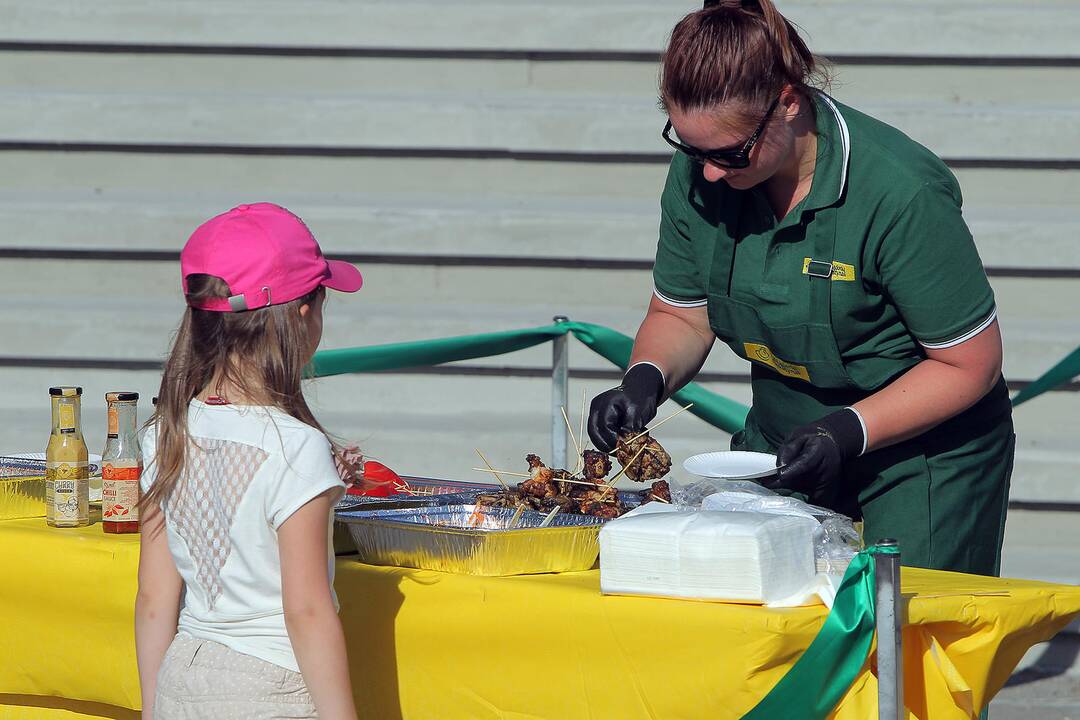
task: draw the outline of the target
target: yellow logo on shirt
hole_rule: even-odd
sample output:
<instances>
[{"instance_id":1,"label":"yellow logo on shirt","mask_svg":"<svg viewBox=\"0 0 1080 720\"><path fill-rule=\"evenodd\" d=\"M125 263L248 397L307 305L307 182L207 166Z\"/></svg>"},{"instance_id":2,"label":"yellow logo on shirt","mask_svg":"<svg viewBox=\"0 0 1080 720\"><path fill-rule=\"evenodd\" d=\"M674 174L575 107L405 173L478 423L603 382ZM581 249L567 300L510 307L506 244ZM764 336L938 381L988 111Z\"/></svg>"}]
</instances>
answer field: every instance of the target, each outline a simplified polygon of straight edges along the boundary
<instances>
[{"instance_id":1,"label":"yellow logo on shirt","mask_svg":"<svg viewBox=\"0 0 1080 720\"><path fill-rule=\"evenodd\" d=\"M759 362L768 366L775 370L783 376L800 379L809 382L810 378L806 367L778 359L767 346L753 343L744 343L744 349L748 359Z\"/></svg>"},{"instance_id":2,"label":"yellow logo on shirt","mask_svg":"<svg viewBox=\"0 0 1080 720\"><path fill-rule=\"evenodd\" d=\"M856 281L856 272L854 266L849 264L833 261L832 264L831 281ZM805 275L809 274L809 267L811 262L813 262L812 258L805 257L802 272Z\"/></svg>"}]
</instances>

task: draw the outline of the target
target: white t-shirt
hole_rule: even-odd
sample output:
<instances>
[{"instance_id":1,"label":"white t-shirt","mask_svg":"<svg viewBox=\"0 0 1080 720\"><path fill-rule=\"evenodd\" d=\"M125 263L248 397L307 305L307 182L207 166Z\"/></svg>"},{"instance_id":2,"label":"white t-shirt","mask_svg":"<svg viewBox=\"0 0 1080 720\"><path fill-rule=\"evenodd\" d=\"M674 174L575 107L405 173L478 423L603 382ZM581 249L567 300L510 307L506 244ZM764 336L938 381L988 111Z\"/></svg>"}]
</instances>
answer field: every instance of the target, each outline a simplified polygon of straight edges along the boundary
<instances>
[{"instance_id":1,"label":"white t-shirt","mask_svg":"<svg viewBox=\"0 0 1080 720\"><path fill-rule=\"evenodd\" d=\"M285 626L277 529L301 506L330 488L345 488L333 461L330 444L321 432L275 408L257 406L211 405L193 399L189 407L189 432L193 441L179 482L164 505L168 546L185 585L178 629L198 638L211 640L294 671L299 670ZM156 436L152 427L142 438L145 470L141 482L144 493L155 481ZM331 521L327 541L327 560L332 589L334 565Z\"/></svg>"}]
</instances>

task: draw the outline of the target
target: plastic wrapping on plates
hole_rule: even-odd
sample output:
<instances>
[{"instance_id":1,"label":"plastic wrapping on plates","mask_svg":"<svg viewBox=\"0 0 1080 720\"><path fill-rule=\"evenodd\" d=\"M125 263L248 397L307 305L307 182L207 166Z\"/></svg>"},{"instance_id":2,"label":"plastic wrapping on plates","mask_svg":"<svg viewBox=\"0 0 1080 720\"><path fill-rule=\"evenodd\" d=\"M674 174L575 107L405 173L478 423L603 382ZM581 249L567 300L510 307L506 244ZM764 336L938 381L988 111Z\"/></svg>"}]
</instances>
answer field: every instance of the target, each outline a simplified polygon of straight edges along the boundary
<instances>
[{"instance_id":1,"label":"plastic wrapping on plates","mask_svg":"<svg viewBox=\"0 0 1080 720\"><path fill-rule=\"evenodd\" d=\"M850 518L830 510L809 504L796 498L778 494L752 481L729 481L721 479L705 478L684 486L674 482L670 484L673 503L707 510L756 512L807 517L814 519L820 524L814 536L815 561L818 572L843 576L851 560L861 548L861 540Z\"/></svg>"},{"instance_id":2,"label":"plastic wrapping on plates","mask_svg":"<svg viewBox=\"0 0 1080 720\"><path fill-rule=\"evenodd\" d=\"M522 511L512 528L515 510L506 508L487 508L474 505L454 505L398 510L338 512L335 519L346 524L358 551L358 560L370 564L409 567L472 575L498 576L586 570L594 567L599 551L597 536L602 519L578 514L556 514L548 527L540 528L546 515L533 511Z\"/></svg>"}]
</instances>

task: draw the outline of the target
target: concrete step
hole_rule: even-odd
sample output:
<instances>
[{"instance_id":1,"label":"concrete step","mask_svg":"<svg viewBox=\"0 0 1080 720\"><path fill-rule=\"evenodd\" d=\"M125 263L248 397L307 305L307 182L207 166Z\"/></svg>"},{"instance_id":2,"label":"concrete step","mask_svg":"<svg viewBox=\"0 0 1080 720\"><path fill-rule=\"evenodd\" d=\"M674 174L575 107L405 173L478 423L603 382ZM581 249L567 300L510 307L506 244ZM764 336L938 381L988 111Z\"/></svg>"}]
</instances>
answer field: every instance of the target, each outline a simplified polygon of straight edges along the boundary
<instances>
[{"instance_id":1,"label":"concrete step","mask_svg":"<svg viewBox=\"0 0 1080 720\"><path fill-rule=\"evenodd\" d=\"M408 193L316 194L295 193L277 194L272 198L306 218L327 252L356 252L359 243L370 251L398 255L481 256L507 258L580 258L649 261L655 256L658 210L656 198L558 197L528 194L487 197L414 192ZM7 231L2 247L90 250L177 250L181 242L203 219L249 198L244 193L207 193L87 192L0 191L0 223ZM987 267L1080 269L1080 207L1070 206L968 206L964 212L978 243L983 262Z\"/></svg>"},{"instance_id":2,"label":"concrete step","mask_svg":"<svg viewBox=\"0 0 1080 720\"><path fill-rule=\"evenodd\" d=\"M512 267L449 267L386 265L367 268L365 288L355 296L330 296L323 347L341 347L436 338L544 325L556 314L606 325L633 336L652 295L651 273L645 271ZM6 260L0 263L0 302L10 311L0 315L0 336L16 340L4 348L3 355L24 357L150 359L163 356L182 309L176 262L43 260ZM1011 379L1033 379L1075 348L1080 340L1080 320L1075 315L1076 280L993 277L1005 345L1005 373ZM544 347L486 361L500 365L549 366L551 356ZM708 372L745 372L746 364L720 346L706 366ZM575 366L608 368L607 363L585 351L574 353ZM49 316L47 330L40 327L41 314ZM120 285L105 282L115 277Z\"/></svg>"},{"instance_id":3,"label":"concrete step","mask_svg":"<svg viewBox=\"0 0 1080 720\"><path fill-rule=\"evenodd\" d=\"M47 197L57 193L81 194L90 191L107 199L107 194L190 197L212 194L227 206L256 199L321 195L319 203L332 203L355 194L396 194L420 198L447 197L484 204L523 196L568 198L635 199L657 208L667 171L666 163L614 163L497 159L260 156L206 153L189 155L147 152L36 152L0 151L0 191ZM1080 170L990 168L965 168L956 171L968 205L1035 208L1068 207L1080 194Z\"/></svg>"},{"instance_id":4,"label":"concrete step","mask_svg":"<svg viewBox=\"0 0 1080 720\"><path fill-rule=\"evenodd\" d=\"M1002 563L1002 577L1030 579L1069 585L1080 585L1080 552L1076 549L1080 543L1080 513L1047 511L1011 510L1007 520Z\"/></svg>"},{"instance_id":5,"label":"concrete step","mask_svg":"<svg viewBox=\"0 0 1080 720\"><path fill-rule=\"evenodd\" d=\"M501 57L381 56L330 57L215 54L149 54L133 52L25 52L0 50L0 87L9 91L122 94L161 94L163 87L176 94L263 96L293 95L299 98L353 97L371 93L423 94L430 97L511 95L534 98L542 102L549 96L571 96L586 104L602 98L621 97L648 102L658 94L659 58L617 60L594 56L567 59L530 55ZM830 65L829 91L842 101L858 107L863 103L900 102L943 104L974 102L996 107L1061 104L1060 88L1080 84L1080 67L961 65L939 65L929 73L924 65L892 64L888 61L850 64L841 59Z\"/></svg>"},{"instance_id":6,"label":"concrete step","mask_svg":"<svg viewBox=\"0 0 1080 720\"><path fill-rule=\"evenodd\" d=\"M45 42L86 42L247 46L527 50L660 51L669 30L684 13L699 8L701 3L599 0L587 3L557 0L535 5L506 0L476 0L447 3L412 0L371 0L346 4L325 0L314 0L300 5L283 1L241 0L174 3L163 0L114 0L89 6L77 0L30 4L7 0L0 4L0 15L8 37ZM1032 0L1021 6L1002 0L933 1L922 4L916 13L899 0L790 0L779 3L780 10L804 29L815 51L823 54L1076 57L1075 34L1080 31L1080 12L1070 4L1045 0ZM980 22L971 22L971 13L977 8Z\"/></svg>"},{"instance_id":7,"label":"concrete step","mask_svg":"<svg viewBox=\"0 0 1080 720\"><path fill-rule=\"evenodd\" d=\"M420 205L432 198L455 198L454 202L485 204L510 201L521 196L641 201L657 209L667 170L667 163L609 163L499 159L262 156L205 153L188 155L148 152L38 152L0 151L0 193L14 192L25 198L66 193L80 195L89 191L107 201L112 195L145 196L148 200L175 195L179 200L210 195L225 206L260 199L305 196L330 205L353 195L385 195L416 196ZM1031 208L1035 211L1072 205L1080 194L1080 170L989 168L965 168L956 171L968 206Z\"/></svg>"},{"instance_id":8,"label":"concrete step","mask_svg":"<svg viewBox=\"0 0 1080 720\"><path fill-rule=\"evenodd\" d=\"M0 139L11 142L200 145L208 144L334 148L389 148L470 150L476 152L623 153L666 153L670 150L658 134L664 122L652 96L590 98L554 93L543 98L517 93L450 94L441 97L390 90L348 96L240 93L108 92L87 88L79 92L54 92L17 89L0 92ZM1013 104L1004 107L973 100L943 102L879 101L860 104L860 109L899 128L943 157L973 159L1055 160L1080 157L1080 106L1059 99L1054 105ZM1028 132L1018 135L1015 128L1024 127ZM1053 145L1042 141L1054 136Z\"/></svg>"}]
</instances>

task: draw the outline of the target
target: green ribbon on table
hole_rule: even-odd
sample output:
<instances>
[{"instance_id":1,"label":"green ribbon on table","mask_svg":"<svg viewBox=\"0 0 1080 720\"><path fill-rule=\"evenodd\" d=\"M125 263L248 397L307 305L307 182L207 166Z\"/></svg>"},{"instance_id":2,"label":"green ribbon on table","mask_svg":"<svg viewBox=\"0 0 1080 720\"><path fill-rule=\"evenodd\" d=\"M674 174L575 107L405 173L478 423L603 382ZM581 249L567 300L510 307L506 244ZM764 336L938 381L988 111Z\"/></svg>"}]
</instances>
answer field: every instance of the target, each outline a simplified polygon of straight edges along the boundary
<instances>
[{"instance_id":1,"label":"green ribbon on table","mask_svg":"<svg viewBox=\"0 0 1080 720\"><path fill-rule=\"evenodd\" d=\"M632 338L604 326L579 322L564 322L535 328L429 340L320 351L315 354L309 369L312 377L322 377L348 373L376 372L415 367L423 367L514 352L548 342L570 332L586 346L622 369L628 365L633 343ZM712 392L695 383L690 383L673 395L673 399L683 405L695 403L689 411L714 426L732 433L742 430L749 409L740 403Z\"/></svg>"},{"instance_id":2,"label":"green ribbon on table","mask_svg":"<svg viewBox=\"0 0 1080 720\"><path fill-rule=\"evenodd\" d=\"M1012 405L1016 406L1041 394L1068 382L1073 378L1080 375L1080 347L1052 367L1042 375L1021 390L1012 400Z\"/></svg>"},{"instance_id":3,"label":"green ribbon on table","mask_svg":"<svg viewBox=\"0 0 1080 720\"><path fill-rule=\"evenodd\" d=\"M898 554L897 547L871 546L856 555L848 567L836 595L833 606L821 629L809 647L791 668L753 709L743 716L741 720L774 720L778 718L805 720L823 720L835 707L861 672L873 642L875 631L875 571L874 554Z\"/></svg>"}]
</instances>

